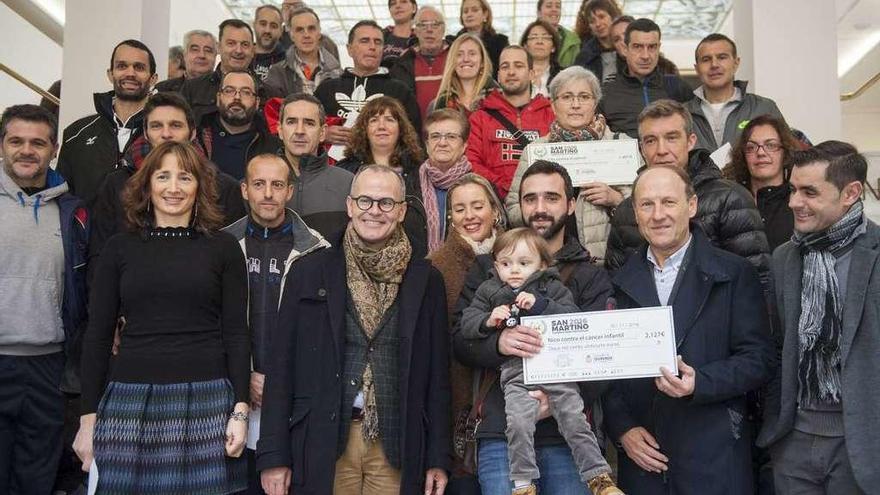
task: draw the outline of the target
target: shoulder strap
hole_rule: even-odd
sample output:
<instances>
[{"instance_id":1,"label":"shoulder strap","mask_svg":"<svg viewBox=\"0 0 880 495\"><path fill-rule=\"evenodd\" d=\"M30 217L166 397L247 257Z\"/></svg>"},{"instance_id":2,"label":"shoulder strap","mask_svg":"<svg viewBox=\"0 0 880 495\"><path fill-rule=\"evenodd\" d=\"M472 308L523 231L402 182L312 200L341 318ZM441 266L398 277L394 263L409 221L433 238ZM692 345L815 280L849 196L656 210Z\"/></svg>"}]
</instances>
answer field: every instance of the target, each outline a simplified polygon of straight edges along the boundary
<instances>
[{"instance_id":1,"label":"shoulder strap","mask_svg":"<svg viewBox=\"0 0 880 495\"><path fill-rule=\"evenodd\" d=\"M497 109L491 108L484 108L484 110L504 127L512 136L514 140L516 140L520 147L520 149L524 149L531 142L527 136L519 129Z\"/></svg>"},{"instance_id":2,"label":"shoulder strap","mask_svg":"<svg viewBox=\"0 0 880 495\"><path fill-rule=\"evenodd\" d=\"M469 414L469 419L476 420L482 420L482 408L489 391L498 377L498 371L494 369L486 369L481 373L480 382L480 386Z\"/></svg>"}]
</instances>

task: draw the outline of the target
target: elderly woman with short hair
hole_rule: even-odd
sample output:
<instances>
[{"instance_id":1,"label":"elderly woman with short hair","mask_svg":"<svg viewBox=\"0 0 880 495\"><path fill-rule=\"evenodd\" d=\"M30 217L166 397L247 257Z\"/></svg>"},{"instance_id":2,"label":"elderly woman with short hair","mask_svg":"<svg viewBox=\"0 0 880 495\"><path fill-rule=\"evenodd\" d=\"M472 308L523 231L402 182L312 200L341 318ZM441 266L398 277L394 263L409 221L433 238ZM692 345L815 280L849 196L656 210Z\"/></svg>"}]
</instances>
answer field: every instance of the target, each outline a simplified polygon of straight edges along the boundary
<instances>
[{"instance_id":1,"label":"elderly woman with short hair","mask_svg":"<svg viewBox=\"0 0 880 495\"><path fill-rule=\"evenodd\" d=\"M533 143L586 141L610 139L629 139L623 135L611 132L607 127L603 116L596 114L597 105L602 96L600 82L592 72L580 66L572 66L559 72L548 87L556 119L551 125L549 134L540 138ZM610 186L601 182L594 182L580 187L575 211L579 240L593 257L603 259L610 226L609 222L612 211L630 192L630 186ZM529 219L522 219L519 202L519 188L524 173L533 160L527 148L522 154L505 202L505 206L512 226L527 224Z\"/></svg>"}]
</instances>

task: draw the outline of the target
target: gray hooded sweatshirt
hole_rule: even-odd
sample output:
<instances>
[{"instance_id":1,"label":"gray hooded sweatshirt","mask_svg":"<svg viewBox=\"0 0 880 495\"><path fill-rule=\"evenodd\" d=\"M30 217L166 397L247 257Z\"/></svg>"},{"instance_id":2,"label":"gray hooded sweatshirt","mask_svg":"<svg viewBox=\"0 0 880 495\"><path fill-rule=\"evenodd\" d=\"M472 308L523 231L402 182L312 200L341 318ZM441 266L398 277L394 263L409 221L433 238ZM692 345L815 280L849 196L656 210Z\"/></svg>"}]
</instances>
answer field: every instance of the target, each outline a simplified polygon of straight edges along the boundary
<instances>
[{"instance_id":1,"label":"gray hooded sweatshirt","mask_svg":"<svg viewBox=\"0 0 880 495\"><path fill-rule=\"evenodd\" d=\"M64 252L61 233L60 214L56 199L69 190L66 182L28 197L5 171L0 171L0 277L0 355L14 355L27 356L48 354L61 351L64 334L62 322L62 307L64 280Z\"/></svg>"}]
</instances>

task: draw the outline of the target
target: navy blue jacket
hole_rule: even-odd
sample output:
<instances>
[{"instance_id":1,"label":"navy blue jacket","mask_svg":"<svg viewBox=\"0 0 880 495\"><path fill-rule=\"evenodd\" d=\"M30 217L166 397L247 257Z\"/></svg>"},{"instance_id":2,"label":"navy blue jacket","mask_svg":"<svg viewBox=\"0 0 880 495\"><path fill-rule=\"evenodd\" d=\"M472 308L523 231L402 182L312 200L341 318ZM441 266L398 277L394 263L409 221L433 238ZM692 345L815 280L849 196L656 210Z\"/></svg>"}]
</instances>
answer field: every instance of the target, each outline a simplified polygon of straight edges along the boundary
<instances>
[{"instance_id":1,"label":"navy blue jacket","mask_svg":"<svg viewBox=\"0 0 880 495\"><path fill-rule=\"evenodd\" d=\"M67 358L62 385L63 390L73 393L79 393L79 361L82 331L85 327L87 316L86 266L88 257L89 215L82 201L71 193L64 193L56 199L59 208L64 259L64 290L62 304L62 322L65 335L64 347ZM50 169L47 176L47 187L54 187L64 182L64 178L54 170Z\"/></svg>"},{"instance_id":2,"label":"navy blue jacket","mask_svg":"<svg viewBox=\"0 0 880 495\"><path fill-rule=\"evenodd\" d=\"M655 437L662 451L669 459L667 472L662 475L641 470L619 447L619 485L625 492L651 495L724 494L753 495L751 455L752 424L746 416L746 394L764 385L774 373L775 350L770 338L768 317L761 285L754 269L745 259L712 246L701 230L692 224L692 242L680 273L677 290L670 301L673 309L677 351L684 361L696 370L695 390L691 396L675 399L658 391L652 378L614 381L604 398L606 430L615 443L631 428L642 426ZM612 279L619 309L660 306L646 246L631 256Z\"/></svg>"}]
</instances>

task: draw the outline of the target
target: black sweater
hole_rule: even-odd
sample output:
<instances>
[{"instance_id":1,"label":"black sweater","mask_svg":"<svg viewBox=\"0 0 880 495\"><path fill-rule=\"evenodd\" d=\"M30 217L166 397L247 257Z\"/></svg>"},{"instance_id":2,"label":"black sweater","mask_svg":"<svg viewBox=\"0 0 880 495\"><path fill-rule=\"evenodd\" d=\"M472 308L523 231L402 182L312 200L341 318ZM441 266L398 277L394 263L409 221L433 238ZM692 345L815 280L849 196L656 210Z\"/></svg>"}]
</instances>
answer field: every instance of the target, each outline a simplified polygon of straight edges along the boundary
<instances>
[{"instance_id":1,"label":"black sweater","mask_svg":"<svg viewBox=\"0 0 880 495\"><path fill-rule=\"evenodd\" d=\"M108 381L162 384L192 382L228 378L232 383L236 402L248 402L250 341L246 320L247 285L244 258L235 237L225 233L217 233L207 236L193 233L191 237L172 236L186 229L156 229L150 234L119 234L107 241L95 273L90 296L90 319L83 346L82 365L82 414L94 413ZM126 319L117 356L108 374L111 350L117 318L121 313Z\"/></svg>"}]
</instances>

